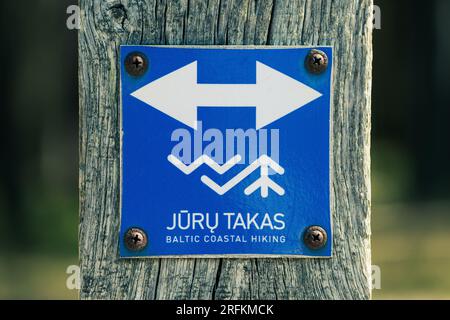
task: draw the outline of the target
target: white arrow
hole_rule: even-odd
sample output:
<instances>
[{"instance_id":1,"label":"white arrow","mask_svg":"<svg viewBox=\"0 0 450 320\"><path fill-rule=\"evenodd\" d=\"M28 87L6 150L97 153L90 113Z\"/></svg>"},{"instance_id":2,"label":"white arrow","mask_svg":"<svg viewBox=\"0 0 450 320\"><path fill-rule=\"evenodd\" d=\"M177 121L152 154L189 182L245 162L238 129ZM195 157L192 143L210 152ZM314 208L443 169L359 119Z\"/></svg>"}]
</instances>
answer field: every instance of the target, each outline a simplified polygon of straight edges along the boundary
<instances>
[{"instance_id":1,"label":"white arrow","mask_svg":"<svg viewBox=\"0 0 450 320\"><path fill-rule=\"evenodd\" d=\"M148 104L171 117L195 129L197 128L197 107L256 107L256 129L259 129L279 119L322 96L322 94L294 79L256 60L256 84L205 84L197 82L197 60L189 64L147 84L130 95Z\"/></svg>"},{"instance_id":2,"label":"white arrow","mask_svg":"<svg viewBox=\"0 0 450 320\"><path fill-rule=\"evenodd\" d=\"M281 196L285 195L285 190L271 179L269 177L269 167L273 169L276 173L283 174L285 170L275 162L269 157L265 156L260 158L260 178L253 183L244 190L244 192L247 196L259 189L261 190L261 195L263 198L267 198L269 194L269 189L271 189Z\"/></svg>"}]
</instances>

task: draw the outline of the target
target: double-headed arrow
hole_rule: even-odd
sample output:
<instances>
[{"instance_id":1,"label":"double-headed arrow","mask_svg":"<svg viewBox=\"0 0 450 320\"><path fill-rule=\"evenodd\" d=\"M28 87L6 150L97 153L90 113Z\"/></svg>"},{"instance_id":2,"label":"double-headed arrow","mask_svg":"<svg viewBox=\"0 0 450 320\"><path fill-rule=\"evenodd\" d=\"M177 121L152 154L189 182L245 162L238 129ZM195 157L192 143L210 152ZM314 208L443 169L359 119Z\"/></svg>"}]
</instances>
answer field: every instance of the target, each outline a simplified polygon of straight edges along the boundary
<instances>
[{"instance_id":1,"label":"double-headed arrow","mask_svg":"<svg viewBox=\"0 0 450 320\"><path fill-rule=\"evenodd\" d=\"M197 128L197 107L256 107L256 129L259 129L281 118L320 97L322 94L294 79L256 60L256 84L205 84L197 82L197 60L187 65L151 82L131 94L134 97L148 104L171 117L195 129Z\"/></svg>"}]
</instances>

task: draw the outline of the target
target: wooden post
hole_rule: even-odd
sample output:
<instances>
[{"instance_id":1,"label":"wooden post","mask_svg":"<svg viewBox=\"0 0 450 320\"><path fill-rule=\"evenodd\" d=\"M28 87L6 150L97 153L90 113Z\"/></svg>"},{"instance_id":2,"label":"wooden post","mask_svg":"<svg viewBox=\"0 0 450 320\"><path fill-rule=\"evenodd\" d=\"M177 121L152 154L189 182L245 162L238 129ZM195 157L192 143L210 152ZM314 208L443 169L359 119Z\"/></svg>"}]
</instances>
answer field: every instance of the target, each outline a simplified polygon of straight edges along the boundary
<instances>
[{"instance_id":1,"label":"wooden post","mask_svg":"<svg viewBox=\"0 0 450 320\"><path fill-rule=\"evenodd\" d=\"M372 37L372 0L121 0L80 0L81 14L81 29L79 35L80 133L80 227L81 299L369 299L371 294L370 223L370 124ZM137 259L119 260L118 250L119 234L119 169L120 161L119 118L119 47L123 44L187 45L334 45L334 82L332 113L332 182L331 193L334 239L332 259Z\"/></svg>"}]
</instances>

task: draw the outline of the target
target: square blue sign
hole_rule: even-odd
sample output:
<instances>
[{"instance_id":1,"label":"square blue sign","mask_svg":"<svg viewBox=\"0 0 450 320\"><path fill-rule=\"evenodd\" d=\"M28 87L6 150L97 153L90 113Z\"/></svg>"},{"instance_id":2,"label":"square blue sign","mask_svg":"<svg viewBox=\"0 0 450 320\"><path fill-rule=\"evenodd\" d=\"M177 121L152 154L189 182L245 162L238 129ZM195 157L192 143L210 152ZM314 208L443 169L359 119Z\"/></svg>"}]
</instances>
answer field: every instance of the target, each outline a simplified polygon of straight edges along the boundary
<instances>
[{"instance_id":1,"label":"square blue sign","mask_svg":"<svg viewBox=\"0 0 450 320\"><path fill-rule=\"evenodd\" d=\"M280 256L301 257L330 257L332 245L330 202L330 107L333 52L331 47L217 47L121 46L121 53L121 202L120 257L178 257L182 256L207 257L276 257Z\"/></svg>"}]
</instances>

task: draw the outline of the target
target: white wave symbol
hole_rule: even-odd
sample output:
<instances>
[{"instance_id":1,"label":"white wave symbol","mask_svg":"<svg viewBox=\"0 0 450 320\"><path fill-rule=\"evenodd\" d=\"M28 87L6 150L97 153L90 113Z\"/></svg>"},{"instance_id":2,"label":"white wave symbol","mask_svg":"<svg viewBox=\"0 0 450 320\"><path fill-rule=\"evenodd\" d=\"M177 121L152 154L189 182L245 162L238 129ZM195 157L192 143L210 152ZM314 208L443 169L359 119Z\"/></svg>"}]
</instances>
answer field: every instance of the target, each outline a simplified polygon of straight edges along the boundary
<instances>
[{"instance_id":1,"label":"white wave symbol","mask_svg":"<svg viewBox=\"0 0 450 320\"><path fill-rule=\"evenodd\" d=\"M258 179L244 190L244 193L248 196L250 195L260 188L261 192L261 196L264 198L268 197L269 188L281 196L285 195L285 190L271 179L269 177L269 167L278 174L283 175L285 171L278 163L266 155L263 155L247 167L222 186L219 185L206 175L201 176L201 181L219 195L223 195L236 186L248 176L259 168L260 170L260 178ZM241 155L236 155L224 164L220 165L213 160L208 155L203 155L189 165L186 165L176 157L172 155L168 155L168 161L170 162L180 170L187 175L191 174L203 164L207 165L212 169L221 175L228 171L241 160Z\"/></svg>"}]
</instances>

